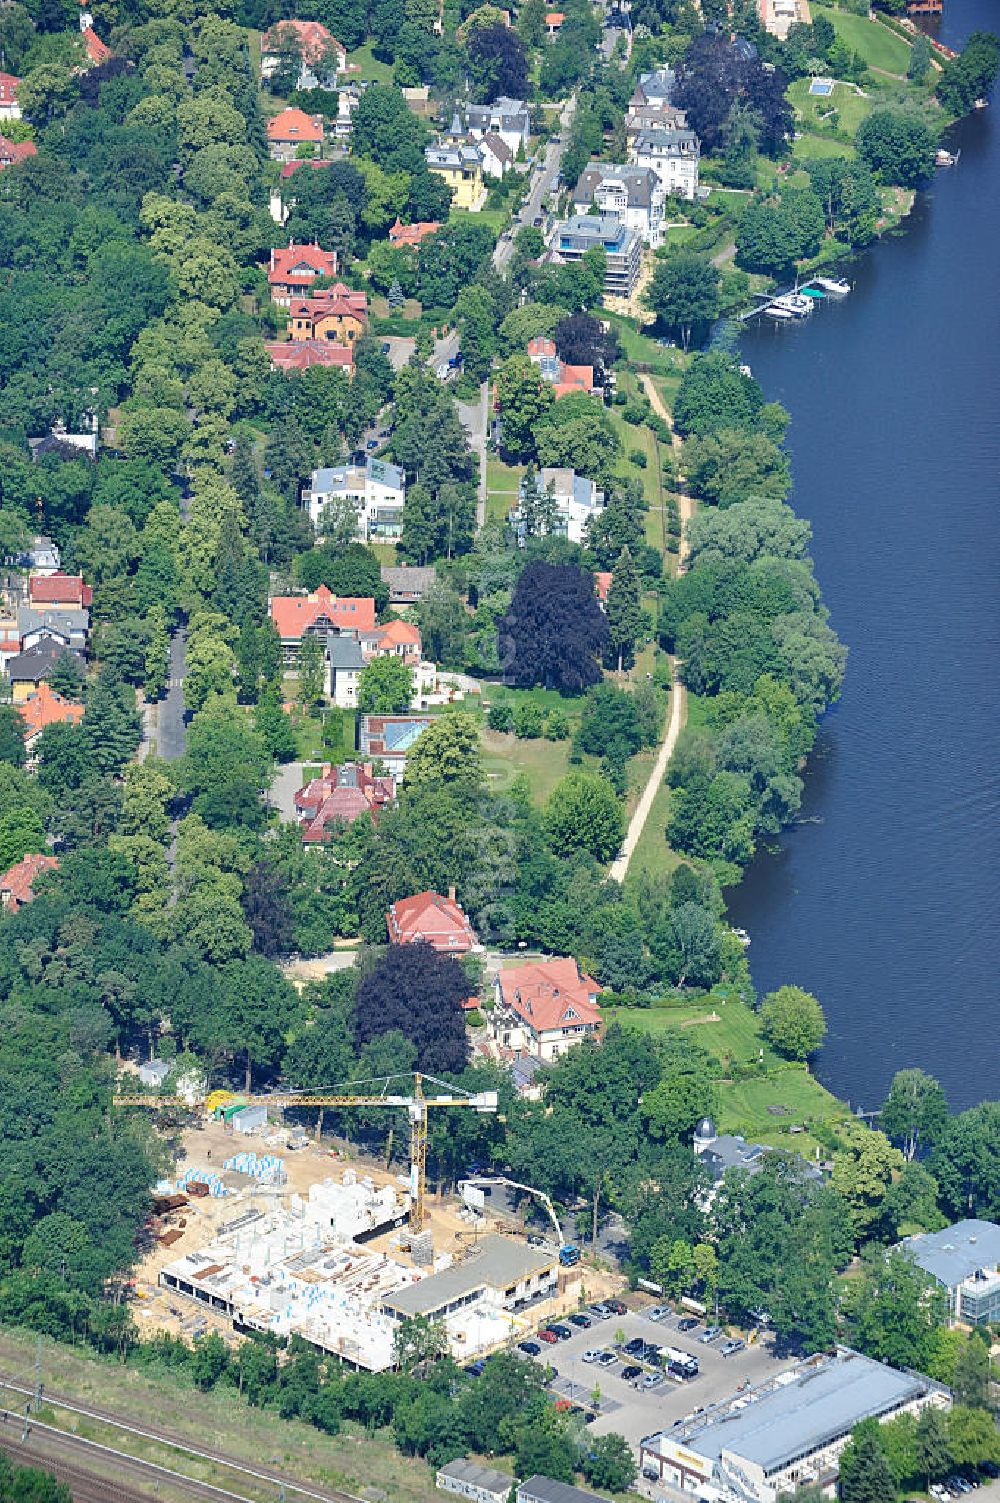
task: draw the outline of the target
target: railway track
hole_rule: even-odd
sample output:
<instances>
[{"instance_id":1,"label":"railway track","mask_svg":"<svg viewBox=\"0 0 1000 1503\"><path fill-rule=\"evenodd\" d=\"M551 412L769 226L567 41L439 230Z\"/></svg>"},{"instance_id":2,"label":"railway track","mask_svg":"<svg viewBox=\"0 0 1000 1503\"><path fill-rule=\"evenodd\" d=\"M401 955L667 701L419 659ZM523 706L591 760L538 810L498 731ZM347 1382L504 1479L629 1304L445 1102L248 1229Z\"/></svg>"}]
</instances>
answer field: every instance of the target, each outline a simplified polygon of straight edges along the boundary
<instances>
[{"instance_id":1,"label":"railway track","mask_svg":"<svg viewBox=\"0 0 1000 1503\"><path fill-rule=\"evenodd\" d=\"M364 1503L354 1495L335 1489L317 1489L264 1465L244 1461L228 1453L194 1442L180 1434L147 1424L139 1424L117 1412L89 1404L85 1405L70 1396L46 1387L43 1394L45 1402L79 1416L101 1422L142 1439L155 1441L197 1458L225 1467L239 1476L271 1484L277 1489L284 1489L291 1503L298 1498L308 1499L312 1503ZM32 1399L35 1389L15 1376L0 1372L0 1390L10 1390ZM196 1496L218 1499L227 1497L226 1490L191 1481L191 1486L205 1489ZM190 1480L165 1468L165 1473L186 1483ZM0 1426L0 1441L6 1449L7 1441ZM228 1493L228 1497L241 1498L239 1493ZM57 1435L66 1435L65 1431L53 1431Z\"/></svg>"},{"instance_id":2,"label":"railway track","mask_svg":"<svg viewBox=\"0 0 1000 1503\"><path fill-rule=\"evenodd\" d=\"M21 1440L20 1420L14 1425L0 1426L0 1449L20 1466L42 1467L68 1486L76 1503L150 1503L155 1498L163 1498L166 1487L173 1497L217 1503L240 1496L185 1477L166 1468L91 1445L82 1439L33 1422L27 1441Z\"/></svg>"}]
</instances>

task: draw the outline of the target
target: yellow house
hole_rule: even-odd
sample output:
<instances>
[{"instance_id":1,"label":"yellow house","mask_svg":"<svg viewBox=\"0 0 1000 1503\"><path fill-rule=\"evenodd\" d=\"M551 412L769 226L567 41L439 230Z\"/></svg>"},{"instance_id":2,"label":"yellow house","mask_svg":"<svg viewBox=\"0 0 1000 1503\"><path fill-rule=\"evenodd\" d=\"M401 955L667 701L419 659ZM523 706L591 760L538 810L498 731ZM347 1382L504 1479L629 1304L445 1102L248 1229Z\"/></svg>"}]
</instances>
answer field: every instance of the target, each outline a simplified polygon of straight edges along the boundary
<instances>
[{"instance_id":1,"label":"yellow house","mask_svg":"<svg viewBox=\"0 0 1000 1503\"><path fill-rule=\"evenodd\" d=\"M424 151L428 170L443 178L452 193L452 202L454 207L478 213L485 205L487 190L484 182L482 156L478 146L474 143L429 147Z\"/></svg>"}]
</instances>

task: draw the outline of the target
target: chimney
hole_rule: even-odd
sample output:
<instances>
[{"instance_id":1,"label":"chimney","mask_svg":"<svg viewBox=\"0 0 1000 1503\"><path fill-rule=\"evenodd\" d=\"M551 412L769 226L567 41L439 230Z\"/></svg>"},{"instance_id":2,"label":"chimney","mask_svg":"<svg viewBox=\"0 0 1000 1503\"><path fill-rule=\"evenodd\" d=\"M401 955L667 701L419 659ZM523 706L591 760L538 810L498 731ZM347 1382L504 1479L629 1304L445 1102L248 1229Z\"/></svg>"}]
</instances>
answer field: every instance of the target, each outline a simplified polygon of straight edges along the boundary
<instances>
[{"instance_id":1,"label":"chimney","mask_svg":"<svg viewBox=\"0 0 1000 1503\"><path fill-rule=\"evenodd\" d=\"M448 898L453 904L456 900L456 888L454 884L450 884L448 890Z\"/></svg>"}]
</instances>

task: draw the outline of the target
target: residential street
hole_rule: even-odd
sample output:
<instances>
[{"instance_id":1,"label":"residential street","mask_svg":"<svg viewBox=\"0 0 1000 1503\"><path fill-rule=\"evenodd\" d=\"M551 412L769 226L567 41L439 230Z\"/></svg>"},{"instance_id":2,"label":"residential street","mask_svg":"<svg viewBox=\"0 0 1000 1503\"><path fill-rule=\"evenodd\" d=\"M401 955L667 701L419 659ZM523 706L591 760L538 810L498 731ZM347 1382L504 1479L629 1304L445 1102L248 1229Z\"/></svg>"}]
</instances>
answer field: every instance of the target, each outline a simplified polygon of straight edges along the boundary
<instances>
[{"instance_id":1,"label":"residential street","mask_svg":"<svg viewBox=\"0 0 1000 1503\"><path fill-rule=\"evenodd\" d=\"M509 238L501 238L497 243L493 256L495 268L502 272L513 254L513 241L518 229L524 226L530 226L535 218L543 214L543 203L558 181L566 135L571 125L576 106L576 99L574 95L566 102L561 113L559 123L560 140L548 142L540 165L532 171L532 185L519 213L515 218L509 232Z\"/></svg>"}]
</instances>

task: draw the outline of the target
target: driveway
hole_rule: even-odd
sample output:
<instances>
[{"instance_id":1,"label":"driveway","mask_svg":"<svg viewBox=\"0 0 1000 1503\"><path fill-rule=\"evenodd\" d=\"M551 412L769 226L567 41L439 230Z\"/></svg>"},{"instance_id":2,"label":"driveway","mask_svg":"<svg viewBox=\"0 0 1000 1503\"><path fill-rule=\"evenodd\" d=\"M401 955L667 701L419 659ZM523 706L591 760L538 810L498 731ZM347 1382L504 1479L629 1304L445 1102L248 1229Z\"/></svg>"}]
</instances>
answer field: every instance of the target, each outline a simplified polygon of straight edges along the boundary
<instances>
[{"instance_id":1,"label":"driveway","mask_svg":"<svg viewBox=\"0 0 1000 1503\"><path fill-rule=\"evenodd\" d=\"M613 1431L623 1434L636 1451L641 1438L671 1427L694 1411L732 1396L742 1382L749 1379L752 1387L794 1363L794 1359L776 1359L770 1347L757 1343L726 1359L714 1345L702 1345L697 1338L704 1332L703 1324L690 1333L679 1332L677 1315L655 1324L642 1313L631 1313L595 1323L589 1330L575 1331L571 1339L552 1346L543 1345L543 1355L535 1360L556 1368L558 1376L551 1386L556 1395L592 1409L594 1388L600 1391L598 1418L587 1428L597 1434ZM581 1361L587 1349L614 1349L615 1333L623 1330L627 1342L636 1336L662 1347L672 1346L696 1356L701 1370L696 1378L682 1383L667 1378L657 1387L646 1391L634 1389L620 1377L623 1367L637 1361L628 1355L606 1369Z\"/></svg>"},{"instance_id":2,"label":"driveway","mask_svg":"<svg viewBox=\"0 0 1000 1503\"><path fill-rule=\"evenodd\" d=\"M268 801L270 806L277 809L281 822L297 823L297 816L294 805L294 795L303 785L303 769L305 765L299 761L279 765L268 794Z\"/></svg>"},{"instance_id":3,"label":"driveway","mask_svg":"<svg viewBox=\"0 0 1000 1503\"><path fill-rule=\"evenodd\" d=\"M183 682L185 673L184 628L179 628L172 636L170 644L168 689L157 708L156 749L158 755L167 760L177 759L184 754L186 743L185 705L183 690Z\"/></svg>"},{"instance_id":4,"label":"driveway","mask_svg":"<svg viewBox=\"0 0 1000 1503\"><path fill-rule=\"evenodd\" d=\"M479 475L477 509L477 525L480 529L484 525L487 488L486 481L486 445L488 425L488 405L489 381L481 386L479 400L471 403L458 401L457 406L458 413L479 463Z\"/></svg>"}]
</instances>

